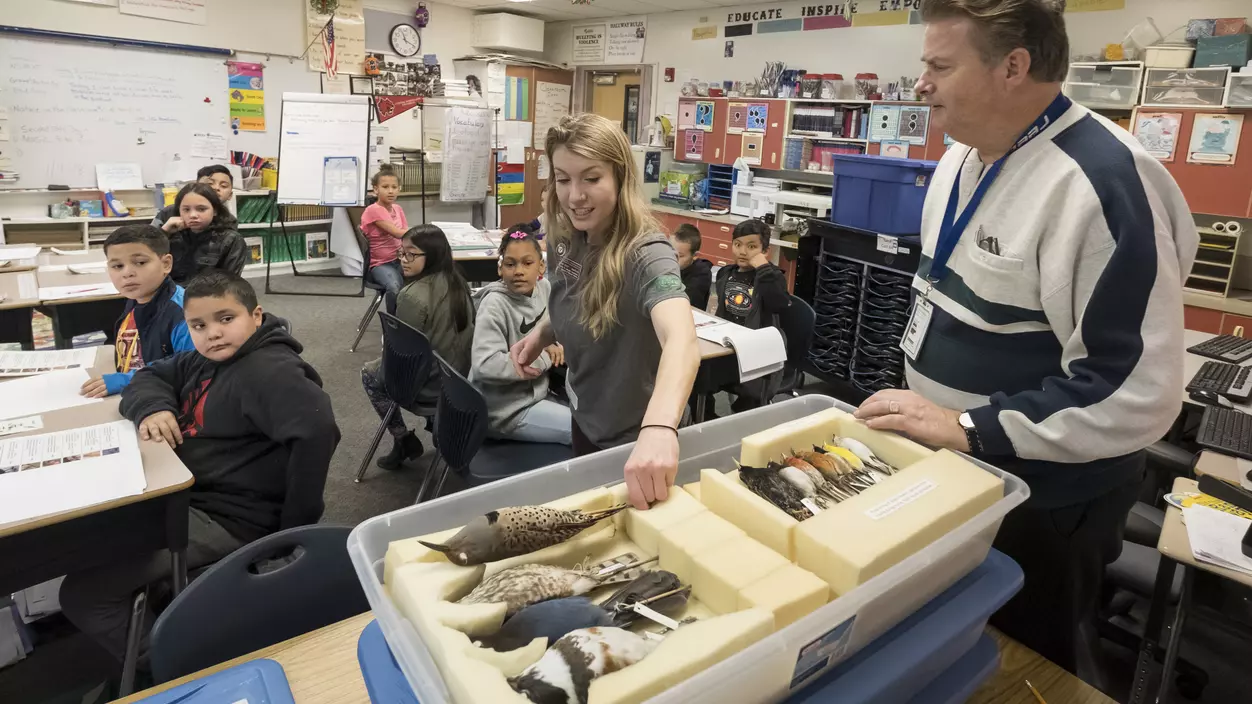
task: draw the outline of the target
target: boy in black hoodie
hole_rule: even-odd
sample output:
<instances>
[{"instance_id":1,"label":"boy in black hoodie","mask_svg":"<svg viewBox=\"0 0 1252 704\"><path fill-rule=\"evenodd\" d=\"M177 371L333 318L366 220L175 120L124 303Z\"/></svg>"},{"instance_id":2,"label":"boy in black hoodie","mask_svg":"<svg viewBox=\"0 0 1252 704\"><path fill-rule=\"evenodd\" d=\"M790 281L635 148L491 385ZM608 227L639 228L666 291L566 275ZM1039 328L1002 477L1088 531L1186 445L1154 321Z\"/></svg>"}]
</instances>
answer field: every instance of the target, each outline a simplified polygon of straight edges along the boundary
<instances>
[{"instance_id":1,"label":"boy in black hoodie","mask_svg":"<svg viewBox=\"0 0 1252 704\"><path fill-rule=\"evenodd\" d=\"M775 265L768 261L771 229L769 224L759 219L750 219L738 224L732 234L732 247L735 258L735 264L721 267L716 276L717 316L753 330L776 324L776 316L790 305L785 274ZM759 407L767 403L777 389L781 376L780 371L748 382L732 385L724 390L737 396L730 406L735 413Z\"/></svg>"},{"instance_id":2,"label":"boy in black hoodie","mask_svg":"<svg viewBox=\"0 0 1252 704\"><path fill-rule=\"evenodd\" d=\"M706 310L712 281L711 269L712 265L710 261L695 257L701 247L701 236L697 228L689 224L682 224L674 233L672 239L678 258L681 278L691 305L700 310Z\"/></svg>"},{"instance_id":3,"label":"boy in black hoodie","mask_svg":"<svg viewBox=\"0 0 1252 704\"><path fill-rule=\"evenodd\" d=\"M165 359L139 370L122 393L120 412L138 425L140 441L169 442L196 479L190 491L189 540L185 563L189 570L215 562L243 545L282 529L315 523L323 513L323 491L329 463L340 437L328 397L315 370L299 357L303 347L285 331L281 320L264 314L250 285L236 275L212 270L190 281L184 294L185 315L196 350ZM72 622L121 660L124 654L128 615L134 593L147 584L169 577L170 554L160 551L141 558L67 576L60 591L63 611Z\"/></svg>"}]
</instances>

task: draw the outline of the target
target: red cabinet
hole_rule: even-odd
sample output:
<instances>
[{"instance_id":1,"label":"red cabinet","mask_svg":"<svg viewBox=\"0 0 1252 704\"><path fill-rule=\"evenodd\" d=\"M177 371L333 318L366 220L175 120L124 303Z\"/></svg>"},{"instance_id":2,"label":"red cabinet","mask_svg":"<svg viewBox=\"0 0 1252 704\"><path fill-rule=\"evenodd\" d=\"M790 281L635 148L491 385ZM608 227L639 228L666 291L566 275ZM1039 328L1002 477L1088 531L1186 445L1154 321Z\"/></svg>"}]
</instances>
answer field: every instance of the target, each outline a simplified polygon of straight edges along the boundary
<instances>
[{"instance_id":1,"label":"red cabinet","mask_svg":"<svg viewBox=\"0 0 1252 704\"><path fill-rule=\"evenodd\" d=\"M1224 334L1235 334L1235 327L1243 327L1242 336L1247 337L1252 337L1252 318L1226 313L1223 318L1219 333Z\"/></svg>"},{"instance_id":2,"label":"red cabinet","mask_svg":"<svg viewBox=\"0 0 1252 704\"><path fill-rule=\"evenodd\" d=\"M701 159L687 159L687 134L692 128L678 126L675 141L675 158L684 161L697 161L705 163L730 165L743 154L744 134L760 136L757 141L761 168L774 170L781 169L785 147L785 135L787 128L787 102L783 100L756 100L748 98L680 98L679 103L679 125L687 124L685 114L689 113L694 120L698 103L713 103L712 130L703 132ZM746 132L741 125L745 124L749 104L765 104L767 108L765 132ZM732 113L742 113L738 118L731 119Z\"/></svg>"},{"instance_id":3,"label":"red cabinet","mask_svg":"<svg viewBox=\"0 0 1252 704\"><path fill-rule=\"evenodd\" d=\"M1186 329L1215 334L1221 331L1223 314L1221 311L1188 305L1184 307L1184 325Z\"/></svg>"}]
</instances>

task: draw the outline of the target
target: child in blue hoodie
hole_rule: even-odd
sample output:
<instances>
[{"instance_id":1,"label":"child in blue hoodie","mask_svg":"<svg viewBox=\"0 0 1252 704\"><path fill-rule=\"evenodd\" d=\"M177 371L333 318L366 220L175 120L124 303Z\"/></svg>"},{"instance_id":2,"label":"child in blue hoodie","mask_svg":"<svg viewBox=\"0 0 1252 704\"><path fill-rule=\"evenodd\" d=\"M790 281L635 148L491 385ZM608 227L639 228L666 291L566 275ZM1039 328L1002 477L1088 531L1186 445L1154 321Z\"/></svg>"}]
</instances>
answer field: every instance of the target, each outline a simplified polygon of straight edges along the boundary
<instances>
[{"instance_id":1,"label":"child in blue hoodie","mask_svg":"<svg viewBox=\"0 0 1252 704\"><path fill-rule=\"evenodd\" d=\"M88 380L81 389L82 395L95 398L119 393L129 382L135 371L159 359L194 349L183 314L183 288L174 283L170 275L173 261L167 236L159 229L150 225L130 225L120 227L109 236L104 245L108 272L113 285L129 301L118 324L115 347L115 364L117 372Z\"/></svg>"}]
</instances>

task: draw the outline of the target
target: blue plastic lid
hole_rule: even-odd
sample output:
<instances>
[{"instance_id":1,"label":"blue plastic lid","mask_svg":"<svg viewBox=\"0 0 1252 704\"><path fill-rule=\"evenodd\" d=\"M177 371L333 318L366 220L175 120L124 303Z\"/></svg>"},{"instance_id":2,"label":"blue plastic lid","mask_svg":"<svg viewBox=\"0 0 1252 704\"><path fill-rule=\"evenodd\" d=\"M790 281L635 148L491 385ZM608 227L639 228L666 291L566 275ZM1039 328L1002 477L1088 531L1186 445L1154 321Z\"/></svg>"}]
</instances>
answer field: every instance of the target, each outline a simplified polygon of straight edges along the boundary
<instances>
[{"instance_id":1,"label":"blue plastic lid","mask_svg":"<svg viewBox=\"0 0 1252 704\"><path fill-rule=\"evenodd\" d=\"M179 686L140 700L136 704L234 704L242 700L252 704L295 704L284 670L280 664L270 659L260 659L246 662L211 675L191 681Z\"/></svg>"},{"instance_id":2,"label":"blue plastic lid","mask_svg":"<svg viewBox=\"0 0 1252 704\"><path fill-rule=\"evenodd\" d=\"M884 165L918 169L934 169L939 165L937 161L906 159L865 154L833 154L835 162L848 162L866 164Z\"/></svg>"}]
</instances>

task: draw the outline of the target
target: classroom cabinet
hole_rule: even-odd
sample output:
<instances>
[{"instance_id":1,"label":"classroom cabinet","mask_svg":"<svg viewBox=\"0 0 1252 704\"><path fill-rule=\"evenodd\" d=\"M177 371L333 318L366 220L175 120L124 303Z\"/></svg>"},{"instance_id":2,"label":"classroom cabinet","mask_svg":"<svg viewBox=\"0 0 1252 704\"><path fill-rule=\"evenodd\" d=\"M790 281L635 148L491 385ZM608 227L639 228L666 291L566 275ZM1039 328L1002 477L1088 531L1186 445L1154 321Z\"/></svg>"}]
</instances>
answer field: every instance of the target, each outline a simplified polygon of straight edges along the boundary
<instances>
[{"instance_id":1,"label":"classroom cabinet","mask_svg":"<svg viewBox=\"0 0 1252 704\"><path fill-rule=\"evenodd\" d=\"M760 167L775 170L782 168L787 120L787 102L783 100L755 100L748 98L681 98L679 102L677 130L675 141L675 158L683 161L730 165L745 152L745 139L759 151ZM711 129L701 131L699 151L693 150L690 145L696 122L703 122L708 108L701 108L701 104L712 104ZM764 122L764 131L749 131L750 115L753 121L760 120ZM759 106L765 106L763 117Z\"/></svg>"},{"instance_id":2,"label":"classroom cabinet","mask_svg":"<svg viewBox=\"0 0 1252 704\"><path fill-rule=\"evenodd\" d=\"M1243 336L1252 338L1252 317L1238 315L1198 306L1186 305L1184 309L1184 325L1186 329L1214 334L1234 334L1235 328L1240 326L1244 327Z\"/></svg>"}]
</instances>

